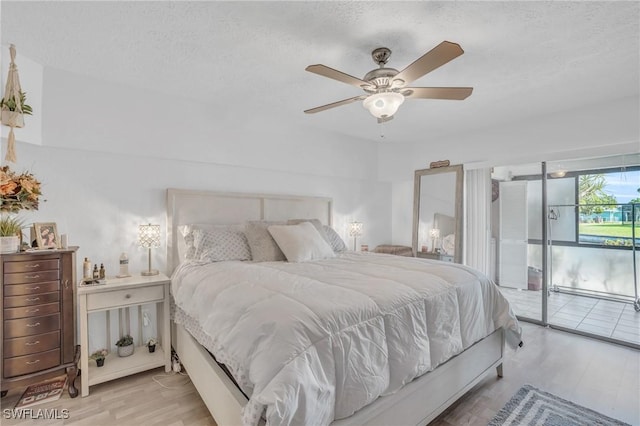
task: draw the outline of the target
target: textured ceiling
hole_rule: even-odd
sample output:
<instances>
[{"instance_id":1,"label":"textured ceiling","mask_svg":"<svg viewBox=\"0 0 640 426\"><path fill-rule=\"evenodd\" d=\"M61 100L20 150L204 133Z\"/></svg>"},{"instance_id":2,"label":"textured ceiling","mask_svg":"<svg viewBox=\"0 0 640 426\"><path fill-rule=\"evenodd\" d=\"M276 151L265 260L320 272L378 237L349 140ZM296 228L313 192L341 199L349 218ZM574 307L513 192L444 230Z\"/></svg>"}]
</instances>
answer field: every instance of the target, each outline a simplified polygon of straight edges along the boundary
<instances>
[{"instance_id":1,"label":"textured ceiling","mask_svg":"<svg viewBox=\"0 0 640 426\"><path fill-rule=\"evenodd\" d=\"M361 78L375 66L369 52L382 45L393 50L389 65L400 70L445 39L460 44L466 54L414 82L412 86L473 86L475 92L465 101L409 100L402 105L394 120L383 126L387 141L412 142L424 140L424 136L437 137L639 94L640 6L638 2L210 2L46 2L1 1L1 44L15 43L20 53L43 65L211 103L225 105L241 114L262 114L266 108L273 119L363 139L379 140L381 129L372 116L357 103L312 115L303 114L302 110L361 94L357 88L303 71L306 65L320 63Z\"/></svg>"}]
</instances>

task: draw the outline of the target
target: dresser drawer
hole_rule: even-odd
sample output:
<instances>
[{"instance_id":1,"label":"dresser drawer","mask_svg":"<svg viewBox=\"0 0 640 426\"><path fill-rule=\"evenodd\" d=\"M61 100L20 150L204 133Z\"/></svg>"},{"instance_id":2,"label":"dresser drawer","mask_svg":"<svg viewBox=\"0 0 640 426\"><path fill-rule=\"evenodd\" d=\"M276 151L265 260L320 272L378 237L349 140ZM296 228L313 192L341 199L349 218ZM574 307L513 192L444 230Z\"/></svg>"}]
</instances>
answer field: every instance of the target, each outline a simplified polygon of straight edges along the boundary
<instances>
[{"instance_id":1,"label":"dresser drawer","mask_svg":"<svg viewBox=\"0 0 640 426\"><path fill-rule=\"evenodd\" d=\"M4 273L10 273L35 272L51 270L55 270L59 269L59 263L58 259L52 259L48 260L36 260L22 261L4 262Z\"/></svg>"},{"instance_id":2,"label":"dresser drawer","mask_svg":"<svg viewBox=\"0 0 640 426\"><path fill-rule=\"evenodd\" d=\"M10 297L4 297L4 308L20 307L29 306L50 303L59 301L60 293L58 292L53 292L51 293L46 293L35 295L14 296Z\"/></svg>"},{"instance_id":3,"label":"dresser drawer","mask_svg":"<svg viewBox=\"0 0 640 426\"><path fill-rule=\"evenodd\" d=\"M4 287L4 296L13 296L34 294L55 292L59 290L59 281L49 281L49 282L26 284L8 285Z\"/></svg>"},{"instance_id":4,"label":"dresser drawer","mask_svg":"<svg viewBox=\"0 0 640 426\"><path fill-rule=\"evenodd\" d=\"M48 332L60 329L60 313L30 318L9 320L4 320L4 338L7 339L18 337L29 336Z\"/></svg>"},{"instance_id":5,"label":"dresser drawer","mask_svg":"<svg viewBox=\"0 0 640 426\"><path fill-rule=\"evenodd\" d=\"M59 280L59 270L52 270L48 271L36 271L32 272L10 273L4 273L4 280L5 284L22 284L42 282Z\"/></svg>"},{"instance_id":6,"label":"dresser drawer","mask_svg":"<svg viewBox=\"0 0 640 426\"><path fill-rule=\"evenodd\" d=\"M12 377L30 373L54 367L60 364L60 349L56 349L50 351L42 352L25 356L15 357L4 360L4 377Z\"/></svg>"},{"instance_id":7,"label":"dresser drawer","mask_svg":"<svg viewBox=\"0 0 640 426\"><path fill-rule=\"evenodd\" d=\"M33 336L12 339L4 340L3 354L5 359L8 358L27 355L59 348L60 342L60 331L55 331L47 333Z\"/></svg>"},{"instance_id":8,"label":"dresser drawer","mask_svg":"<svg viewBox=\"0 0 640 426\"><path fill-rule=\"evenodd\" d=\"M122 307L131 304L140 304L163 300L164 298L164 286L159 285L150 287L138 288L127 290L122 290L107 292L95 293L87 295L87 310L106 309L112 307Z\"/></svg>"},{"instance_id":9,"label":"dresser drawer","mask_svg":"<svg viewBox=\"0 0 640 426\"><path fill-rule=\"evenodd\" d=\"M23 318L46 315L59 312L60 308L60 304L56 302L42 305L29 306L13 308L8 308L4 309L4 319L14 319Z\"/></svg>"}]
</instances>

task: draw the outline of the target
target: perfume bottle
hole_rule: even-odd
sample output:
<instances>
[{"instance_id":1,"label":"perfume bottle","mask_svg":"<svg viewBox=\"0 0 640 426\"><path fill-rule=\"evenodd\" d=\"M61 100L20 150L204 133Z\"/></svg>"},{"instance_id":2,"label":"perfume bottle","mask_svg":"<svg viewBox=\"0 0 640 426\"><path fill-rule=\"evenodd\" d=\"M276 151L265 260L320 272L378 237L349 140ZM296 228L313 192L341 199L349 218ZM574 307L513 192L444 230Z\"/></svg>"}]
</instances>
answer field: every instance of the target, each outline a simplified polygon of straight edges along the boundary
<instances>
[{"instance_id":1,"label":"perfume bottle","mask_svg":"<svg viewBox=\"0 0 640 426\"><path fill-rule=\"evenodd\" d=\"M101 263L101 265L99 271L99 278L101 279L105 279L106 277L106 272L104 266L105 265Z\"/></svg>"},{"instance_id":2,"label":"perfume bottle","mask_svg":"<svg viewBox=\"0 0 640 426\"><path fill-rule=\"evenodd\" d=\"M91 261L86 257L84 258L83 267L83 278L86 279L90 279L92 278Z\"/></svg>"},{"instance_id":3,"label":"perfume bottle","mask_svg":"<svg viewBox=\"0 0 640 426\"><path fill-rule=\"evenodd\" d=\"M93 279L99 279L99 270L97 264L95 264L93 269L93 273L92 275Z\"/></svg>"}]
</instances>

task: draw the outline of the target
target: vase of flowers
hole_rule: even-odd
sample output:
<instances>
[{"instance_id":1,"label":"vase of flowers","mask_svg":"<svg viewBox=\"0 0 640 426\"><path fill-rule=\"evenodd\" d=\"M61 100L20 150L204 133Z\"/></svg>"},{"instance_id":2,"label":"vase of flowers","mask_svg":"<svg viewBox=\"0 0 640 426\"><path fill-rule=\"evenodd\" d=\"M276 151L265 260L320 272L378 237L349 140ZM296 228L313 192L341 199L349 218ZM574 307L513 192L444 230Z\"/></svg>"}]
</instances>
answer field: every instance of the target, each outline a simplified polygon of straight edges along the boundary
<instances>
[{"instance_id":1,"label":"vase of flowers","mask_svg":"<svg viewBox=\"0 0 640 426\"><path fill-rule=\"evenodd\" d=\"M94 360L96 361L97 367L102 367L104 364L105 359L108 353L109 352L105 349L100 349L91 354L89 358Z\"/></svg>"},{"instance_id":2,"label":"vase of flowers","mask_svg":"<svg viewBox=\"0 0 640 426\"><path fill-rule=\"evenodd\" d=\"M117 350L118 356L123 357L131 356L134 352L134 346L133 337L129 335L126 335L122 337L115 343L118 348Z\"/></svg>"}]
</instances>

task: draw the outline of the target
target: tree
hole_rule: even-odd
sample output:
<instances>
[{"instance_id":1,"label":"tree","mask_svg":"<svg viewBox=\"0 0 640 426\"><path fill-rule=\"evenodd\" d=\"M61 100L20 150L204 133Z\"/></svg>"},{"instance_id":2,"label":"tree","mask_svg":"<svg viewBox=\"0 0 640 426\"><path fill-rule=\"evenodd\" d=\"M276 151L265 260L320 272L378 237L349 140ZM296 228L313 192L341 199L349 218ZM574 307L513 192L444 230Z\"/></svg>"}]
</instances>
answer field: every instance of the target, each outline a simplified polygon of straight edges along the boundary
<instances>
[{"instance_id":1,"label":"tree","mask_svg":"<svg viewBox=\"0 0 640 426\"><path fill-rule=\"evenodd\" d=\"M598 174L586 175L579 175L579 195L580 213L587 215L601 213L617 204L617 199L612 195L605 192L604 187L606 184L606 180L604 174Z\"/></svg>"}]
</instances>

